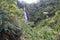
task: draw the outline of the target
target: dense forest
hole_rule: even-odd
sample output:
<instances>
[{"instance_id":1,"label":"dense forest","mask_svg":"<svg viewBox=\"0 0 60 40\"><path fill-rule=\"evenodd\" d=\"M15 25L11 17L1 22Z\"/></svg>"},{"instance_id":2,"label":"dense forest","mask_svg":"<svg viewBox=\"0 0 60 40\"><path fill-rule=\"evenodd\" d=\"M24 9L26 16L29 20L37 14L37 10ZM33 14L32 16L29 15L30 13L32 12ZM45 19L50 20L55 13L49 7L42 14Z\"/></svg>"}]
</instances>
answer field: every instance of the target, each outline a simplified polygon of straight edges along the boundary
<instances>
[{"instance_id":1,"label":"dense forest","mask_svg":"<svg viewBox=\"0 0 60 40\"><path fill-rule=\"evenodd\" d=\"M0 40L60 40L60 0L37 0L40 2L29 4L28 4L24 2L22 3L21 1L21 3L17 0L0 0ZM25 18L23 18L27 16L27 21ZM26 13L26 14L23 13L27 12Z\"/></svg>"}]
</instances>

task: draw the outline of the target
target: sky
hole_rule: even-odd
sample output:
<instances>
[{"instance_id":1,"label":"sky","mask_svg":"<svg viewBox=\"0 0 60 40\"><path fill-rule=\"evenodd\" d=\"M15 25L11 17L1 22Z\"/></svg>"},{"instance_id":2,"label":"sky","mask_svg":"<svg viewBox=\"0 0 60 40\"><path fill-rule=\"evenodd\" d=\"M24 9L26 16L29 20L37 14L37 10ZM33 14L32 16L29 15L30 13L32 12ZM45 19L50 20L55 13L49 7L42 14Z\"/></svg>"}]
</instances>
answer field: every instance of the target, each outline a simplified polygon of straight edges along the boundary
<instances>
[{"instance_id":1,"label":"sky","mask_svg":"<svg viewBox=\"0 0 60 40\"><path fill-rule=\"evenodd\" d=\"M29 4L32 3L37 3L37 0L17 0L21 2L23 1Z\"/></svg>"}]
</instances>

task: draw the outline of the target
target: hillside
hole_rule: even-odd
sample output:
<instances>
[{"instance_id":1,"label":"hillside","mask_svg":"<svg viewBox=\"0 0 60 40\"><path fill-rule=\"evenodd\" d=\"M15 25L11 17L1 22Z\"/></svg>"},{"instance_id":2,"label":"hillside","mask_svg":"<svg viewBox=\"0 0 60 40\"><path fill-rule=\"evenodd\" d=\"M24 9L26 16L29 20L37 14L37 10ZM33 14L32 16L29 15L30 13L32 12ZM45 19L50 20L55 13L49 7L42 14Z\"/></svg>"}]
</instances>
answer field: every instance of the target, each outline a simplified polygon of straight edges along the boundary
<instances>
[{"instance_id":1,"label":"hillside","mask_svg":"<svg viewBox=\"0 0 60 40\"><path fill-rule=\"evenodd\" d=\"M22 31L23 30L25 35L25 39L28 40L59 40L60 34L60 26L59 28L60 22L59 23L60 19L60 12L59 9L53 17L42 20L37 23L36 24L34 27L35 28L32 28L25 23L25 25L22 21L22 23L20 23L24 25L21 25Z\"/></svg>"},{"instance_id":2,"label":"hillside","mask_svg":"<svg viewBox=\"0 0 60 40\"><path fill-rule=\"evenodd\" d=\"M18 3L18 5L16 4L17 2L17 0L0 0L0 40L60 40L60 0L42 0L35 4L34 3L32 4L25 4L25 6L23 6L23 5ZM25 20L24 15L23 13L26 12L28 14L27 17L30 17L29 20ZM23 7L27 8L26 9L25 11Z\"/></svg>"}]
</instances>

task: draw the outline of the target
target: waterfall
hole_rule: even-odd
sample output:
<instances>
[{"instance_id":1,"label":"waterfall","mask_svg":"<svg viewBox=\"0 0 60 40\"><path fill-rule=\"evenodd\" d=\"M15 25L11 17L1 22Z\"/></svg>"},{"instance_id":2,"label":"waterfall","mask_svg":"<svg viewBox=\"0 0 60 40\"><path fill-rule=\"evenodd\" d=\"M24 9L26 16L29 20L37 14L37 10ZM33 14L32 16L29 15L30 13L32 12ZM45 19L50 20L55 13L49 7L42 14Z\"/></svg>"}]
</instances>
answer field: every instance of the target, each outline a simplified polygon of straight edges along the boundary
<instances>
[{"instance_id":1,"label":"waterfall","mask_svg":"<svg viewBox=\"0 0 60 40\"><path fill-rule=\"evenodd\" d=\"M24 6L24 17L27 22L28 19L26 11L26 8Z\"/></svg>"}]
</instances>

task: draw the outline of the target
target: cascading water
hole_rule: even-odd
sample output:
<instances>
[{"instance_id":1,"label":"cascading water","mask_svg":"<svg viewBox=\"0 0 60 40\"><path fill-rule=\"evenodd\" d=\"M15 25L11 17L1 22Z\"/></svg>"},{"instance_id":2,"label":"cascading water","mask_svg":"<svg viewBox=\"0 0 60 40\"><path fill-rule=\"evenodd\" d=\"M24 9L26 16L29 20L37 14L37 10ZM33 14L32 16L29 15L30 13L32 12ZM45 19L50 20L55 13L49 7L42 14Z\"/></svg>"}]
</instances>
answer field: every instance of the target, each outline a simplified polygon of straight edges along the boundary
<instances>
[{"instance_id":1,"label":"cascading water","mask_svg":"<svg viewBox=\"0 0 60 40\"><path fill-rule=\"evenodd\" d=\"M26 11L26 8L24 6L24 17L27 22L28 19Z\"/></svg>"}]
</instances>

